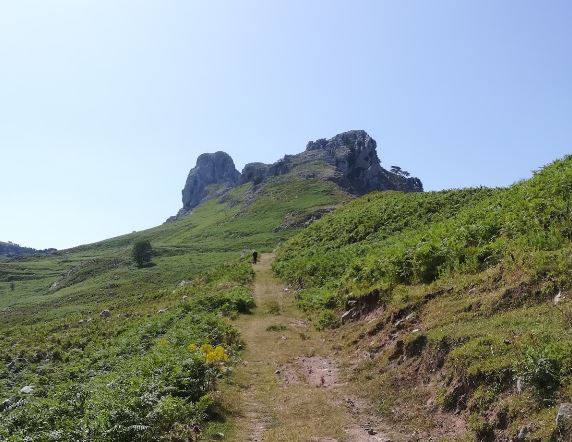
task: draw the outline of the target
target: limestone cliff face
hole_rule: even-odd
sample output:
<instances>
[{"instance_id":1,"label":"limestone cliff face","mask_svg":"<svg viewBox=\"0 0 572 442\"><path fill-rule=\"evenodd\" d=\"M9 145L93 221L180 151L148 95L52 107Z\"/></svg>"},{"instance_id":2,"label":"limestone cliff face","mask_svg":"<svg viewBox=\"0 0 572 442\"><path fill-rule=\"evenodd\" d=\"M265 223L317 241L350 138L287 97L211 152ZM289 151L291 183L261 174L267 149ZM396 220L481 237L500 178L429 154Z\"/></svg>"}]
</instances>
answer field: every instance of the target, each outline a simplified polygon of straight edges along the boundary
<instances>
[{"instance_id":1,"label":"limestone cliff face","mask_svg":"<svg viewBox=\"0 0 572 442\"><path fill-rule=\"evenodd\" d=\"M225 190L236 185L239 181L240 177L240 173L236 170L235 165L232 159L227 153L219 151L214 153L206 153L199 156L195 167L189 173L184 189L182 190L183 212L188 212L206 198L212 190L218 191Z\"/></svg>"},{"instance_id":2,"label":"limestone cliff face","mask_svg":"<svg viewBox=\"0 0 572 442\"><path fill-rule=\"evenodd\" d=\"M282 175L294 172L298 172L304 176L315 176L335 181L345 190L353 194L360 195L376 190L422 191L423 187L421 181L417 178L412 178L399 173L392 172L382 168L377 151L377 143L367 132L360 130L353 130L336 135L329 139L319 139L308 143L304 152L296 155L287 155L281 160L271 165L256 163L246 164L241 177L241 183L248 182L258 183L269 177Z\"/></svg>"},{"instance_id":3,"label":"limestone cliff face","mask_svg":"<svg viewBox=\"0 0 572 442\"><path fill-rule=\"evenodd\" d=\"M321 139L309 142L306 148L306 152L320 152L324 161L333 163L337 171L342 176L338 178L340 185L353 193L360 195L375 190L423 191L421 180L414 178L410 178L383 169L377 152L377 143L367 132L360 130L353 130L336 135L329 139Z\"/></svg>"},{"instance_id":4,"label":"limestone cliff face","mask_svg":"<svg viewBox=\"0 0 572 442\"><path fill-rule=\"evenodd\" d=\"M273 164L253 163L247 164L241 174L237 171L231 157L224 152L203 154L198 157L196 166L190 171L182 194L183 206L178 215L186 214L204 200L222 194L232 187L250 182L257 186L271 178L289 174L295 179L316 178L334 181L347 192L356 195L361 195L376 190L395 190L411 192L423 191L422 182L395 166L391 171L382 168L378 154L376 141L364 130L353 130L336 135L329 139L320 139L308 142L305 151L295 155L288 155Z\"/></svg>"},{"instance_id":5,"label":"limestone cliff face","mask_svg":"<svg viewBox=\"0 0 572 442\"><path fill-rule=\"evenodd\" d=\"M241 174L240 181L241 184L248 182L252 182L255 184L259 184L270 175L271 171L270 172L271 166L266 164L257 162L258 163L250 163L245 166Z\"/></svg>"}]
</instances>

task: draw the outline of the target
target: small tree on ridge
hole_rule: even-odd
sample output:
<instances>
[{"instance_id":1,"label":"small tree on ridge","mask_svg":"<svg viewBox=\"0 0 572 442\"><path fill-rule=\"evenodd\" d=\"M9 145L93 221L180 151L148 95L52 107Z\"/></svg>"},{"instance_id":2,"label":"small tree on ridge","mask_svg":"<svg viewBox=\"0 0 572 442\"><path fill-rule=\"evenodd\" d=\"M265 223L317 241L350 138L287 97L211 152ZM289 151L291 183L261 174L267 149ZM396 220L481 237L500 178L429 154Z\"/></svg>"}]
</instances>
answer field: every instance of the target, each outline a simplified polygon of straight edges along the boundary
<instances>
[{"instance_id":1,"label":"small tree on ridge","mask_svg":"<svg viewBox=\"0 0 572 442\"><path fill-rule=\"evenodd\" d=\"M138 267L142 267L146 264L150 262L152 257L153 251L151 244L148 240L140 240L135 243L132 250L132 257L138 266Z\"/></svg>"}]
</instances>

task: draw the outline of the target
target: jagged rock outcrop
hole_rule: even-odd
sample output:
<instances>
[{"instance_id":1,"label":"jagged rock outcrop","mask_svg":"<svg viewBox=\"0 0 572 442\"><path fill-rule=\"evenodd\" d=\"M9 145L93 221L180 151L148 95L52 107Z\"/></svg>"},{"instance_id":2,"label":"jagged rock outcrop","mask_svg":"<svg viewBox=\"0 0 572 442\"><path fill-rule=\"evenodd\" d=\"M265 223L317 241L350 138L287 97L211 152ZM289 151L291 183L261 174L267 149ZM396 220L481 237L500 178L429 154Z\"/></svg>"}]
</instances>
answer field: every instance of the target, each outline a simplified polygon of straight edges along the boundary
<instances>
[{"instance_id":1,"label":"jagged rock outcrop","mask_svg":"<svg viewBox=\"0 0 572 442\"><path fill-rule=\"evenodd\" d=\"M400 169L396 167L397 172L389 171L381 167L377 151L377 143L367 132L360 130L353 130L336 135L329 139L319 139L308 143L305 151L297 155L287 155L282 159L271 165L256 163L247 164L242 172L241 183L250 182L258 183L269 177L282 175L293 172L298 172L303 177L319 177L336 181L340 186L349 192L358 195L378 190L423 191L422 182L417 178L410 177Z\"/></svg>"},{"instance_id":2,"label":"jagged rock outcrop","mask_svg":"<svg viewBox=\"0 0 572 442\"><path fill-rule=\"evenodd\" d=\"M397 167L392 167L391 171L382 168L378 154L376 141L364 130L353 130L336 135L329 139L320 139L308 142L305 151L296 155L288 155L273 164L255 163L246 164L241 174L236 170L232 158L223 151L199 156L196 167L191 170L182 193L183 199L183 207L177 216L169 219L169 221L187 213L205 199L220 195L236 185L251 182L256 186L270 178L290 174L298 179L311 178L319 178L333 181L346 191L355 195L360 195L376 190L395 190L412 192L424 190L421 181Z\"/></svg>"},{"instance_id":3,"label":"jagged rock outcrop","mask_svg":"<svg viewBox=\"0 0 572 442\"><path fill-rule=\"evenodd\" d=\"M377 143L367 132L360 130L351 130L337 135L329 140L323 139L308 142L305 152L318 152L322 154L324 160L333 163L341 176L340 184L353 193L362 194L375 190L423 191L422 182L416 178L411 178L383 169L377 153Z\"/></svg>"},{"instance_id":4,"label":"jagged rock outcrop","mask_svg":"<svg viewBox=\"0 0 572 442\"><path fill-rule=\"evenodd\" d=\"M268 177L270 174L270 170L271 166L266 164L256 162L258 163L250 163L245 166L241 174L240 183L243 184L249 182L253 182L254 184L258 184Z\"/></svg>"},{"instance_id":5,"label":"jagged rock outcrop","mask_svg":"<svg viewBox=\"0 0 572 442\"><path fill-rule=\"evenodd\" d=\"M186 213L196 206L204 199L214 193L220 192L232 187L238 183L240 178L240 172L236 170L235 165L231 157L225 152L220 151L213 153L206 153L199 156L195 167L190 171L184 188L182 194L183 207L180 212Z\"/></svg>"}]
</instances>

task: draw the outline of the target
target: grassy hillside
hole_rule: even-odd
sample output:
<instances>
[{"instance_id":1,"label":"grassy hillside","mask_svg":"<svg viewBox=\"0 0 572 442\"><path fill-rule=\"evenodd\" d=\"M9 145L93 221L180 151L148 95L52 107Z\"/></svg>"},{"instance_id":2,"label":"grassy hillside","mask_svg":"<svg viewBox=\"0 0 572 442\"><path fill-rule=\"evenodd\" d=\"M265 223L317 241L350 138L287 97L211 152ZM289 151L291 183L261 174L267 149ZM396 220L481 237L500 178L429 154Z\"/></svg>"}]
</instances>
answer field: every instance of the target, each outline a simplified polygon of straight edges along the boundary
<instances>
[{"instance_id":1,"label":"grassy hillside","mask_svg":"<svg viewBox=\"0 0 572 442\"><path fill-rule=\"evenodd\" d=\"M298 300L321 328L339 325L341 312L348 311L344 320L366 318L338 331L346 344L346 352L363 391L369 391L386 417L412 429L428 429L459 415L477 440L509 439L531 423L527 436L535 440L560 440L555 424L556 406L561 402L569 402L572 391L572 303L568 300L572 283L572 157L567 157L538 171L531 179L503 189L473 189L415 194L384 193L367 195L328 215L286 242L280 249L274 270L296 288ZM463 438L461 429L450 438Z\"/></svg>"},{"instance_id":2,"label":"grassy hillside","mask_svg":"<svg viewBox=\"0 0 572 442\"><path fill-rule=\"evenodd\" d=\"M196 429L190 424L202 424L218 416L212 392L218 379L231 365L240 343L231 320L235 315L248 312L253 303L250 291L251 269L240 252L253 249L268 250L294 233L315 210L337 204L347 198L335 185L318 180L301 181L285 176L254 188L247 184L218 199L208 201L183 218L146 231L134 233L99 243L58 252L50 256L0 260L0 416L0 441L59 441L82 440L112 441L143 440L189 440ZM156 252L152 267L136 268L129 257L132 245L140 239L150 240ZM112 317L104 319L98 314L106 308Z\"/></svg>"},{"instance_id":3,"label":"grassy hillside","mask_svg":"<svg viewBox=\"0 0 572 442\"><path fill-rule=\"evenodd\" d=\"M197 207L192 214L159 227L44 256L0 258L0 441L70 441L193 440L198 429L207 434L224 429L215 386L236 361L242 344L232 322L238 315L248 313L254 304L251 294L252 272L247 260L251 249L270 250L280 243L274 271L294 287L298 303L322 330L330 328L358 392L368 395L387 422L406 432L432 436L445 440L511 440L526 426L529 440L566 440L554 425L557 406L572 397L572 304L569 299L572 283L572 158L564 158L539 171L530 179L502 189L481 188L407 194L396 192L373 193L352 201L332 183L316 178L316 173L284 175L254 187L248 183ZM150 240L155 250L153 265L137 269L130 257L131 248L137 240ZM104 308L112 312L109 318L99 317ZM312 220L339 207L316 222Z\"/></svg>"}]
</instances>

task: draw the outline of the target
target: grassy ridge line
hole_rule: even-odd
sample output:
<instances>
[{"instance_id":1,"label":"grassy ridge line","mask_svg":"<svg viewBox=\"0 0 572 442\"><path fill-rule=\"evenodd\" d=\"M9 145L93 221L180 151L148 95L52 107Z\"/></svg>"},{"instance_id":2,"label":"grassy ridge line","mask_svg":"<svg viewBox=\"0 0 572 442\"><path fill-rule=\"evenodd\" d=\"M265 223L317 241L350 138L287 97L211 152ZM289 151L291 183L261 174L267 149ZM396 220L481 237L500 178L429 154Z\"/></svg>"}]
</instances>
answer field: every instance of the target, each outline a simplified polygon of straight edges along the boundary
<instances>
[{"instance_id":1,"label":"grassy ridge line","mask_svg":"<svg viewBox=\"0 0 572 442\"><path fill-rule=\"evenodd\" d=\"M475 273L498 263L510 256L513 262L518 254L521 259L531 251L554 251L569 243L572 236L572 212L570 206L572 174L572 159L566 158L537 173L534 178L505 189L474 189L418 194L403 194L368 196L351 203L345 208L326 217L289 241L280 249L275 269L282 277L291 281L297 280L306 287L321 286L331 278L335 279L349 291L366 292L380 284L387 287L397 284L429 283L448 273ZM347 259L354 257L348 265Z\"/></svg>"},{"instance_id":2,"label":"grassy ridge line","mask_svg":"<svg viewBox=\"0 0 572 442\"><path fill-rule=\"evenodd\" d=\"M441 410L460 410L478 440L512 436L519 428L533 420L539 440L549 440L554 434L555 405L568 400L572 391L572 305L568 300L572 283L572 157L566 157L536 172L532 178L504 189L473 189L420 194L389 194L369 195L352 202L317 222L285 243L279 250L274 270L299 289L297 296L301 306L311 313L321 327L337 325L341 308L347 309L347 300L357 300L356 310L368 308L358 300L370 301L373 294L384 308L374 326L361 328L354 341L375 355L373 361L356 368L370 391L385 391L384 397L377 397L382 410L408 408L414 411L401 419L430 427L431 415L424 424L418 420L425 412L414 404L422 398L437 404ZM418 371L426 370L432 387L410 380L419 378ZM564 297L557 310L551 303L557 293ZM439 370L427 367L431 359L442 360ZM516 378L525 391L516 393Z\"/></svg>"},{"instance_id":3,"label":"grassy ridge line","mask_svg":"<svg viewBox=\"0 0 572 442\"><path fill-rule=\"evenodd\" d=\"M32 317L41 318L44 311L53 313L54 307L74 305L79 309L89 311L104 305L106 300L113 303L130 299L134 296L147 296L169 284L174 284L183 279L233 258L244 249L270 250L279 242L290 237L296 228L277 229L287 214L297 213L301 216L317 207L335 204L347 197L333 184L316 180L289 181L284 177L280 180L272 181L254 192L249 183L238 188L221 198L208 201L193 211L192 215L146 231L138 232L91 245L63 251L57 255L43 258L33 257L0 263L0 285L0 311L9 312L5 319L16 318L17 323ZM136 240L150 240L158 255L155 259L156 266L141 272L134 272L129 263L130 247ZM81 268L82 279L72 283L71 278L60 277L75 268ZM63 288L50 292L50 286L62 278ZM101 267L100 262L116 260L120 265ZM16 286L15 292L11 292L10 283L14 279ZM21 279L23 273L29 276Z\"/></svg>"}]
</instances>

